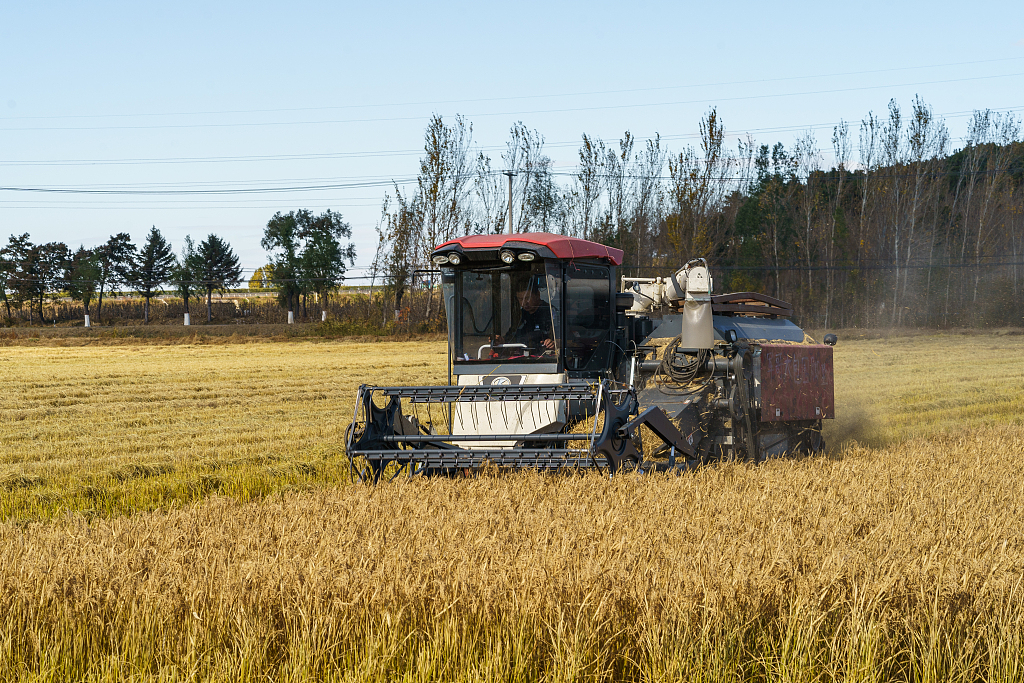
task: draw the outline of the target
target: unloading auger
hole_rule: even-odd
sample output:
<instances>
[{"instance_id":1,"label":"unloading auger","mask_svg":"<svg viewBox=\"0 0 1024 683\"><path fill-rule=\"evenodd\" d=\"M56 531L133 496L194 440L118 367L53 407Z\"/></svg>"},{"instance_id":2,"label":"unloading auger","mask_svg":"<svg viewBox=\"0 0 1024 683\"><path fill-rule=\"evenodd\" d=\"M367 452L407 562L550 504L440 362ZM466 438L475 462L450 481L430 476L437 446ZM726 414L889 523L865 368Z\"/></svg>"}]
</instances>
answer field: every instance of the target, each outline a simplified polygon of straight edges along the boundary
<instances>
[{"instance_id":1,"label":"unloading auger","mask_svg":"<svg viewBox=\"0 0 1024 683\"><path fill-rule=\"evenodd\" d=\"M449 385L439 386L360 386L345 444L353 474L366 482L406 475L471 473L484 467L546 469L603 468L610 472L682 469L713 460L741 458L758 461L788 452L822 450L821 421L834 417L832 353L836 335L826 334L823 345L816 344L789 319L794 311L787 303L755 292L714 295L707 263L697 258L666 278L615 278L623 251L583 240L544 233L469 236L441 244L433 253L432 261L440 270L449 330Z\"/></svg>"}]
</instances>

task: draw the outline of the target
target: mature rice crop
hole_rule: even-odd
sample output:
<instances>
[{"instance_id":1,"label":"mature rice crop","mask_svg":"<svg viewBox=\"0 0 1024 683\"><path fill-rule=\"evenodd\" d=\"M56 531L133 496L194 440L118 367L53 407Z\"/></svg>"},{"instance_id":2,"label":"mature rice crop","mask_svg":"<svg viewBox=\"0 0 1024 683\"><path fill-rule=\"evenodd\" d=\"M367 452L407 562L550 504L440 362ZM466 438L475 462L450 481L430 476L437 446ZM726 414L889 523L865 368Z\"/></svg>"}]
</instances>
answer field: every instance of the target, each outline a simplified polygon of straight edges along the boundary
<instances>
[{"instance_id":1,"label":"mature rice crop","mask_svg":"<svg viewBox=\"0 0 1024 683\"><path fill-rule=\"evenodd\" d=\"M929 337L842 342L836 350L839 421L828 434L836 449L824 457L711 467L681 476L487 476L473 480L414 480L373 488L346 483L337 447L358 381L427 383L444 378L443 346L286 343L212 347L9 348L0 350L7 391L1 401L5 522L0 530L0 678L15 680L671 680L914 681L1024 680L1024 431L1020 413L1024 364L1020 337ZM215 473L220 487L178 486Z\"/></svg>"}]
</instances>

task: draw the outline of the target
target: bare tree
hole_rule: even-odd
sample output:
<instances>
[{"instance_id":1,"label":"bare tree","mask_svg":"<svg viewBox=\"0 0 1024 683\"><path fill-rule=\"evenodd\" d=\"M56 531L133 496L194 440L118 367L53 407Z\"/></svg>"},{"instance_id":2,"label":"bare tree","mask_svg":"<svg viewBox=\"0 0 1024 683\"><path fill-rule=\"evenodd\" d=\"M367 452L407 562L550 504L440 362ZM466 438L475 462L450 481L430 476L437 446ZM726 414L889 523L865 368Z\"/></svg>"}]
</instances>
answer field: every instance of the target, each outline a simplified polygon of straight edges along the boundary
<instances>
[{"instance_id":1,"label":"bare tree","mask_svg":"<svg viewBox=\"0 0 1024 683\"><path fill-rule=\"evenodd\" d=\"M428 125L425 136L424 155L421 159L418 181L418 200L414 203L419 210L418 216L421 229L419 262L427 266L430 254L436 246L459 235L469 233L472 219L468 203L471 179L475 173L468 156L472 140L472 126L461 116L456 116L453 125L446 125L440 115L435 114ZM428 281L429 286L426 311L427 319L431 318L433 298L433 281L430 275Z\"/></svg>"},{"instance_id":2,"label":"bare tree","mask_svg":"<svg viewBox=\"0 0 1024 683\"><path fill-rule=\"evenodd\" d=\"M815 182L816 176L820 170L820 150L812 130L808 130L802 137L797 140L794 155L796 161L797 177L802 184L798 189L798 203L802 215L804 232L803 246L804 262L806 266L807 288L806 294L809 298L813 291L812 272L812 260L814 253L813 223L818 205L818 192Z\"/></svg>"},{"instance_id":3,"label":"bare tree","mask_svg":"<svg viewBox=\"0 0 1024 683\"><path fill-rule=\"evenodd\" d=\"M643 150L638 152L635 165L636 179L634 185L635 199L633 203L633 214L631 222L633 237L632 242L638 255L648 255L654 259L654 240L655 226L661 216L663 205L663 189L661 173L665 163L665 152L661 145L660 135L656 134L654 138L648 140Z\"/></svg>"},{"instance_id":4,"label":"bare tree","mask_svg":"<svg viewBox=\"0 0 1024 683\"><path fill-rule=\"evenodd\" d=\"M1012 113L1008 112L1002 115L995 113L985 117L990 121L989 131L985 137L986 146L985 163L981 179L982 183L975 248L975 273L972 297L972 302L977 303L978 288L981 272L981 261L985 242L991 238L994 227L993 215L995 210L996 199L1003 185L1009 181L1008 164L1014 151L1012 143L1016 142L1020 132L1020 123Z\"/></svg>"},{"instance_id":5,"label":"bare tree","mask_svg":"<svg viewBox=\"0 0 1024 683\"><path fill-rule=\"evenodd\" d=\"M544 137L536 130L530 130L520 120L511 127L509 139L506 144L506 151L502 156L507 171L514 174L512 192L513 216L513 232L525 232L530 230L533 217L527 209L534 183L550 162L543 154Z\"/></svg>"},{"instance_id":6,"label":"bare tree","mask_svg":"<svg viewBox=\"0 0 1024 683\"><path fill-rule=\"evenodd\" d=\"M895 280L893 284L893 291L891 320L894 324L899 322L902 309L898 304L899 285L901 272L901 260L900 251L903 220L902 211L905 162L905 147L902 143L902 113L895 100L889 100L889 119L882 130L882 150L888 171L886 184L891 198L889 219L892 225L892 261L895 268ZM883 226L881 243L885 245L887 221Z\"/></svg>"},{"instance_id":7,"label":"bare tree","mask_svg":"<svg viewBox=\"0 0 1024 683\"><path fill-rule=\"evenodd\" d=\"M746 139L739 139L737 154L734 160L737 178L736 190L745 195L750 195L753 190L756 178L755 159L758 146L753 137L747 134Z\"/></svg>"},{"instance_id":8,"label":"bare tree","mask_svg":"<svg viewBox=\"0 0 1024 683\"><path fill-rule=\"evenodd\" d=\"M633 187L632 152L635 141L631 133L627 130L620 140L618 151L611 148L606 149L604 183L607 196L607 206L603 223L603 230L606 239L610 239L621 248L627 251L633 251L634 245L626 243L630 228L631 209L630 202L634 194Z\"/></svg>"},{"instance_id":9,"label":"bare tree","mask_svg":"<svg viewBox=\"0 0 1024 683\"><path fill-rule=\"evenodd\" d=\"M723 147L724 137L724 128L718 118L716 109L712 109L700 123L701 147L701 157L691 146L669 160L670 183L669 192L672 212L668 218L666 227L670 244L677 254L713 254L721 244L722 235L716 230L716 214L722 202L728 180L727 173L730 161Z\"/></svg>"},{"instance_id":10,"label":"bare tree","mask_svg":"<svg viewBox=\"0 0 1024 683\"><path fill-rule=\"evenodd\" d=\"M788 153L782 143L776 143L771 149L770 158L767 145L763 145L760 149L757 163L762 177L762 190L758 198L759 208L764 221L763 230L767 234L763 249L768 252L768 260L772 264L775 284L775 296L782 298L781 258L783 249L788 237L786 228L789 208L793 192L797 184L796 174L797 162L794 156Z\"/></svg>"},{"instance_id":11,"label":"bare tree","mask_svg":"<svg viewBox=\"0 0 1024 683\"><path fill-rule=\"evenodd\" d=\"M1020 232L1024 215L1024 194L1020 185L1013 183L1007 183L1005 191L1009 216L1008 220L1009 226L1009 233L1011 241L1013 295L1016 300L1018 294L1018 256Z\"/></svg>"},{"instance_id":12,"label":"bare tree","mask_svg":"<svg viewBox=\"0 0 1024 683\"><path fill-rule=\"evenodd\" d=\"M824 316L824 327L829 328L831 310L835 286L835 262L836 230L843 194L844 182L852 150L852 145L848 124L842 120L833 130L832 142L836 168L836 180L830 208L830 229L825 251L828 268L826 272L826 302Z\"/></svg>"},{"instance_id":13,"label":"bare tree","mask_svg":"<svg viewBox=\"0 0 1024 683\"><path fill-rule=\"evenodd\" d=\"M545 155L541 155L534 166L531 180L524 207L525 221L530 229L548 233L557 222L560 232L565 233L563 216L564 212L562 196L553 178L551 159Z\"/></svg>"},{"instance_id":14,"label":"bare tree","mask_svg":"<svg viewBox=\"0 0 1024 683\"><path fill-rule=\"evenodd\" d=\"M422 252L422 234L419 228L419 217L421 210L417 205L419 194L414 194L411 198L403 194L396 184L394 188L395 195L394 199L386 192L382 206L382 221L377 227L378 239L378 247L372 266L373 272L382 274L387 282L394 300L394 320L399 320L404 294L410 283L417 259Z\"/></svg>"},{"instance_id":15,"label":"bare tree","mask_svg":"<svg viewBox=\"0 0 1024 683\"><path fill-rule=\"evenodd\" d=\"M476 208L475 232L480 233L497 234L503 232L507 221L507 214L508 204L504 180L501 174L492 168L490 158L481 152L476 156L476 174L474 182L476 196L478 200Z\"/></svg>"},{"instance_id":16,"label":"bare tree","mask_svg":"<svg viewBox=\"0 0 1024 683\"><path fill-rule=\"evenodd\" d=\"M590 239L593 233L595 220L600 211L600 202L605 145L601 140L583 133L579 156L580 164L573 178L573 186L566 195L566 215L569 234L585 239Z\"/></svg>"},{"instance_id":17,"label":"bare tree","mask_svg":"<svg viewBox=\"0 0 1024 683\"><path fill-rule=\"evenodd\" d=\"M932 149L932 159L927 162L930 173L928 185L932 203L932 221L928 260L924 307L926 314L930 314L932 278L933 272L933 260L939 231L938 224L940 212L940 202L944 195L945 179L944 175L938 172L943 168L949 145L949 133L943 121L936 119Z\"/></svg>"},{"instance_id":18,"label":"bare tree","mask_svg":"<svg viewBox=\"0 0 1024 683\"><path fill-rule=\"evenodd\" d=\"M912 189L910 193L910 200L905 255L905 265L902 295L906 298L919 211L926 200L926 193L929 187L935 187L932 169L932 161L939 153L937 145L944 145L944 124L935 120L931 110L919 97L915 97L912 107L912 112L907 131L907 152L908 164L912 169Z\"/></svg>"},{"instance_id":19,"label":"bare tree","mask_svg":"<svg viewBox=\"0 0 1024 683\"><path fill-rule=\"evenodd\" d=\"M969 238L970 217L973 206L974 194L980 174L984 172L984 166L986 162L986 149L991 137L993 111L987 109L983 111L976 111L968 125L968 131L966 143L963 153L963 162L960 173L966 177L966 195L963 210L963 226L961 246L960 263L966 263ZM978 249L977 255L980 261L981 226L979 222L976 242ZM961 292L964 292L965 280L961 277Z\"/></svg>"},{"instance_id":20,"label":"bare tree","mask_svg":"<svg viewBox=\"0 0 1024 683\"><path fill-rule=\"evenodd\" d=\"M873 193L874 189L872 174L876 171L879 163L879 154L881 122L870 110L867 117L861 121L859 136L859 151L860 165L864 172L864 176L861 192L861 206L858 221L858 232L856 265L858 273L863 273L862 266L866 248L866 232L875 204ZM864 295L862 299L866 307L868 302L866 278L862 275L865 287ZM869 313L866 308L863 316L865 320L871 319Z\"/></svg>"}]
</instances>

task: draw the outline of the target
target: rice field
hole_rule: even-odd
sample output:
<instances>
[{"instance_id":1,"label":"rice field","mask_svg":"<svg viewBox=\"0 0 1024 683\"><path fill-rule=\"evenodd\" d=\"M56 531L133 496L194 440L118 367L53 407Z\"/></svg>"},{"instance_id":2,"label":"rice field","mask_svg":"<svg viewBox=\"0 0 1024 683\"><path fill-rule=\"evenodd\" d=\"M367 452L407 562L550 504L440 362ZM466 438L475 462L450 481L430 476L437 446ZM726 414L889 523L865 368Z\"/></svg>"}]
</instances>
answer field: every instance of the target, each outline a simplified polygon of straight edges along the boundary
<instances>
[{"instance_id":1,"label":"rice field","mask_svg":"<svg viewBox=\"0 0 1024 683\"><path fill-rule=\"evenodd\" d=\"M211 495L225 495L241 501L255 500L271 492L336 483L349 472L342 446L344 431L351 419L356 387L361 383L381 382L422 384L446 382L445 345L434 342L358 343L280 342L276 343L86 346L0 346L0 377L7 388L0 401L0 519L29 520L50 518L68 511L89 515L118 515L193 502Z\"/></svg>"},{"instance_id":2,"label":"rice field","mask_svg":"<svg viewBox=\"0 0 1024 683\"><path fill-rule=\"evenodd\" d=\"M838 421L827 430L828 456L712 467L682 476L487 476L472 480L414 480L373 488L348 483L341 443L358 383L436 383L445 378L444 344L312 342L0 348L0 588L0 680L677 681L1024 681L1024 336L964 335L857 339L850 333L836 347Z\"/></svg>"}]
</instances>

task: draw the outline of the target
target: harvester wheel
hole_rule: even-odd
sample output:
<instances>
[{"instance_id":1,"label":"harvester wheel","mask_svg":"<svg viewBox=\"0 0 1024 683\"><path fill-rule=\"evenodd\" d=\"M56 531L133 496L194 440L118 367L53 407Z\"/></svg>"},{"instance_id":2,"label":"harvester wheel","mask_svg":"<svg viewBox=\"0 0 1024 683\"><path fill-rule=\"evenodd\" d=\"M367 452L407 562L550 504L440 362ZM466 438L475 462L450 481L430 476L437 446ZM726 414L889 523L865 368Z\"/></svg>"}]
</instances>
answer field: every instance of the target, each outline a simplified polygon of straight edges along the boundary
<instances>
[{"instance_id":1,"label":"harvester wheel","mask_svg":"<svg viewBox=\"0 0 1024 683\"><path fill-rule=\"evenodd\" d=\"M803 451L809 454L815 454L825 451L825 443L822 433L822 424L821 419L813 422L802 430L800 436L801 446Z\"/></svg>"},{"instance_id":2,"label":"harvester wheel","mask_svg":"<svg viewBox=\"0 0 1024 683\"><path fill-rule=\"evenodd\" d=\"M353 483L357 480L362 483L376 483L376 479L379 475L379 471L375 477L373 467L369 460L362 456L353 457L347 453L349 460L349 466L350 478ZM346 446L346 451L351 444L356 440L355 435L357 423L353 422L348 427L345 433L344 442Z\"/></svg>"}]
</instances>

